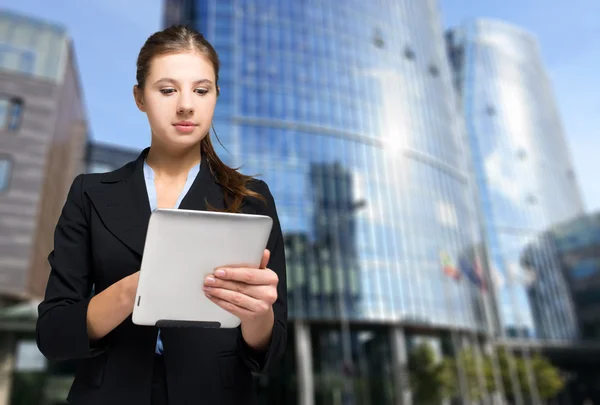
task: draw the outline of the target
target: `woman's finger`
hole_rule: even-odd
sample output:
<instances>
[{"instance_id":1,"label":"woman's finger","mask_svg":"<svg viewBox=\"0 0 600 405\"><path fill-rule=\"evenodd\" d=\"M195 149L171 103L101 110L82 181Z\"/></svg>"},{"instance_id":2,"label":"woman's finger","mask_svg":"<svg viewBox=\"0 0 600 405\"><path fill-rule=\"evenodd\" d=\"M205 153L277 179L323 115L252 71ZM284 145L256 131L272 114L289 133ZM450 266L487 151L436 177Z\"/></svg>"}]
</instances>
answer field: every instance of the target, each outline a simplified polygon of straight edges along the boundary
<instances>
[{"instance_id":1,"label":"woman's finger","mask_svg":"<svg viewBox=\"0 0 600 405\"><path fill-rule=\"evenodd\" d=\"M263 255L263 257L261 263L259 267L260 269L264 269L266 268L270 258L270 251L267 249L265 249Z\"/></svg>"},{"instance_id":2,"label":"woman's finger","mask_svg":"<svg viewBox=\"0 0 600 405\"><path fill-rule=\"evenodd\" d=\"M260 300L264 300L270 302L271 299L276 299L271 291L274 287L267 285L253 285L234 281L218 279L212 276L209 276L205 279L204 286L209 287L226 289L228 290L237 292L254 298Z\"/></svg>"},{"instance_id":3,"label":"woman's finger","mask_svg":"<svg viewBox=\"0 0 600 405\"><path fill-rule=\"evenodd\" d=\"M248 310L251 312L262 313L268 310L268 306L269 304L264 301L256 299L247 295L234 291L221 288L205 287L204 289L205 293L211 296L228 302L234 305Z\"/></svg>"},{"instance_id":4,"label":"woman's finger","mask_svg":"<svg viewBox=\"0 0 600 405\"><path fill-rule=\"evenodd\" d=\"M213 302L225 310L241 319L250 319L256 315L254 313L244 308L238 306L229 302L208 294L207 293L207 297Z\"/></svg>"},{"instance_id":5,"label":"woman's finger","mask_svg":"<svg viewBox=\"0 0 600 405\"><path fill-rule=\"evenodd\" d=\"M215 278L223 280L237 281L248 284L259 285L277 285L278 281L278 277L276 273L269 269L243 268L223 268L217 270L214 274Z\"/></svg>"}]
</instances>

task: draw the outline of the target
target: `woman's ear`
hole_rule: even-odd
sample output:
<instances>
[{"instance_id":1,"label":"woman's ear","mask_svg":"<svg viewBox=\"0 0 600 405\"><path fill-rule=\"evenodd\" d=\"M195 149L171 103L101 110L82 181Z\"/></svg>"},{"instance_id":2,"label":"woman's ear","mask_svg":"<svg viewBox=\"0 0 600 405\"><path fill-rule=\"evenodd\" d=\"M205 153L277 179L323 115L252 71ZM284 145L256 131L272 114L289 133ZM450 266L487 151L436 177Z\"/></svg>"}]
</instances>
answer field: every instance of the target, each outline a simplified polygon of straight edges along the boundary
<instances>
[{"instance_id":1,"label":"woman's ear","mask_svg":"<svg viewBox=\"0 0 600 405\"><path fill-rule=\"evenodd\" d=\"M142 89L137 85L133 85L133 91L134 99L139 110L143 112L146 112L145 107L143 93Z\"/></svg>"}]
</instances>

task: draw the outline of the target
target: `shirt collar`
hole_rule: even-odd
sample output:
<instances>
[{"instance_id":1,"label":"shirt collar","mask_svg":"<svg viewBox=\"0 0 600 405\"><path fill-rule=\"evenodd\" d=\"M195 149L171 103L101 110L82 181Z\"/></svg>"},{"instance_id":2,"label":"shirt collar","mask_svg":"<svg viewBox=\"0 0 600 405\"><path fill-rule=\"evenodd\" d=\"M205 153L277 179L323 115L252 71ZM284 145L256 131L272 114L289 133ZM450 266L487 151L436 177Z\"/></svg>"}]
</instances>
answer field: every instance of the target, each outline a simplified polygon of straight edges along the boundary
<instances>
[{"instance_id":1,"label":"shirt collar","mask_svg":"<svg viewBox=\"0 0 600 405\"><path fill-rule=\"evenodd\" d=\"M147 163L146 159L144 159L144 164L143 168L144 174L145 179L154 179L154 171ZM200 170L200 166L201 164L199 161L199 163L193 166L188 173L187 177L188 179L198 174Z\"/></svg>"}]
</instances>

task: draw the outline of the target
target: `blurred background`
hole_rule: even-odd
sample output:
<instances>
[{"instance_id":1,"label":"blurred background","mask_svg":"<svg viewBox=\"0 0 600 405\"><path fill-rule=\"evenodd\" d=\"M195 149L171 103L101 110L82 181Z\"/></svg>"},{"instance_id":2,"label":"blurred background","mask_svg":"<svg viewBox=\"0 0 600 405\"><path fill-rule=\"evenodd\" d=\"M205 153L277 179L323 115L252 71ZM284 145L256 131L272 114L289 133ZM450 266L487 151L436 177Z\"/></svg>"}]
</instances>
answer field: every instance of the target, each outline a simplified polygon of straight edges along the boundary
<instances>
[{"instance_id":1,"label":"blurred background","mask_svg":"<svg viewBox=\"0 0 600 405\"><path fill-rule=\"evenodd\" d=\"M136 157L151 141L146 117L136 109L132 95L137 54L148 35L173 23L193 24L215 47L221 58L221 90L213 124L224 147L217 150L223 160L249 174L260 173L274 194L285 236L289 302L288 350L284 360L268 374L254 376L261 404L405 404L600 404L600 190L596 176L600 145L600 109L597 67L600 62L600 5L597 1L357 0L92 0L84 1L0 0L0 404L63 405L76 368L73 364L48 362L37 350L34 334L38 303L44 293L54 228L73 177L82 172L110 172Z\"/></svg>"}]
</instances>

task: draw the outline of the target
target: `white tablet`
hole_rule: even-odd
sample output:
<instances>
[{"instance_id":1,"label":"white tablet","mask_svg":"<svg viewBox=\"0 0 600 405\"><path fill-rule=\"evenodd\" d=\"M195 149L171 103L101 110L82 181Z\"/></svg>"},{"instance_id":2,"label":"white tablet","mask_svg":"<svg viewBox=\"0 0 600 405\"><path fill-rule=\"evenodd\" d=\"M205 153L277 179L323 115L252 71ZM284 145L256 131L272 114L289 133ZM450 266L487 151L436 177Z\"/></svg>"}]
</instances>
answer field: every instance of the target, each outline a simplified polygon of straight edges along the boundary
<instances>
[{"instance_id":1,"label":"white tablet","mask_svg":"<svg viewBox=\"0 0 600 405\"><path fill-rule=\"evenodd\" d=\"M250 268L259 266L271 232L272 220L269 216L172 209L156 209L151 215L147 232L132 320L136 325L149 325L161 327L178 326L191 326L221 328L236 328L240 323L240 319L218 306L207 298L203 290L205 277L213 273L217 267L248 265Z\"/></svg>"}]
</instances>

